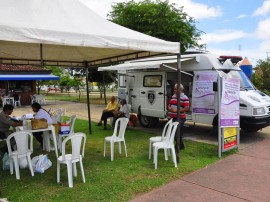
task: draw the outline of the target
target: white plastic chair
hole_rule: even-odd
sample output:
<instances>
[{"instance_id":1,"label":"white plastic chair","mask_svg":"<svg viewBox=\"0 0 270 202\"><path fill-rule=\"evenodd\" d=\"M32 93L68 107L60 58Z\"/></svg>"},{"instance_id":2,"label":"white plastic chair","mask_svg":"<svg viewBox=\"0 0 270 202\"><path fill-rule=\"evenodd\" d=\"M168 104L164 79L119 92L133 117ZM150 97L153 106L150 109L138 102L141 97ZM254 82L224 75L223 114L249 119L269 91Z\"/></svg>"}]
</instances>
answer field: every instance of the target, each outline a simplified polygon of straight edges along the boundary
<instances>
[{"instance_id":1,"label":"white plastic chair","mask_svg":"<svg viewBox=\"0 0 270 202\"><path fill-rule=\"evenodd\" d=\"M31 104L34 104L32 103L37 102L35 93L34 95L30 95L31 99Z\"/></svg>"},{"instance_id":2,"label":"white plastic chair","mask_svg":"<svg viewBox=\"0 0 270 202\"><path fill-rule=\"evenodd\" d=\"M156 142L159 142L163 141L166 136L165 137L169 124L171 124L173 119L170 119L165 125L163 129L162 135L160 136L151 137L149 140L149 159L151 159L152 153L151 155L152 148L152 144Z\"/></svg>"},{"instance_id":3,"label":"white plastic chair","mask_svg":"<svg viewBox=\"0 0 270 202\"><path fill-rule=\"evenodd\" d=\"M54 124L58 124L56 123L60 122L61 118L61 114L56 114L52 116L51 117L53 125Z\"/></svg>"},{"instance_id":4,"label":"white plastic chair","mask_svg":"<svg viewBox=\"0 0 270 202\"><path fill-rule=\"evenodd\" d=\"M175 165L176 168L177 166L176 157L174 145L174 139L178 124L179 124L178 122L174 122L170 124L169 125L168 131L169 133L168 137L161 142L157 142L153 144L153 148L154 158L155 169L157 169L158 154L158 150L160 149L164 149L165 155L165 159L168 160L167 150L170 149L171 151L173 161Z\"/></svg>"},{"instance_id":5,"label":"white plastic chair","mask_svg":"<svg viewBox=\"0 0 270 202\"><path fill-rule=\"evenodd\" d=\"M124 137L126 129L129 119L124 117L117 119L115 124L114 131L113 135L111 136L105 137L104 142L104 156L105 158L106 150L106 142L110 142L111 152L111 161L113 161L114 157L114 143L117 142L118 142L118 146L119 154L121 154L121 142L125 143L124 144L124 147L126 156L127 158L127 152L126 145ZM120 124L120 128L119 125L119 123ZM119 130L118 129L119 126Z\"/></svg>"},{"instance_id":6,"label":"white plastic chair","mask_svg":"<svg viewBox=\"0 0 270 202\"><path fill-rule=\"evenodd\" d=\"M69 134L58 134L58 144L60 152L62 152L62 147L61 149L62 142L62 138L64 138L74 133L74 129L75 123L77 117L76 115L72 115L70 118L69 123L70 121L70 130Z\"/></svg>"},{"instance_id":7,"label":"white plastic chair","mask_svg":"<svg viewBox=\"0 0 270 202\"><path fill-rule=\"evenodd\" d=\"M73 174L75 178L77 175L76 163L79 162L81 170L83 182L85 183L85 178L83 166L82 161L83 156L84 158L84 152L86 141L86 135L83 133L75 133L66 138L65 139L61 145L62 149L62 155L58 157L57 162L57 183L61 182L60 181L60 164L66 164L67 166L68 179L69 187L72 188L73 186ZM66 154L66 145L68 141L71 141L72 149L72 153L70 154ZM81 148L82 142L83 140L83 146L81 150ZM73 168L72 170L72 166L73 164Z\"/></svg>"},{"instance_id":8,"label":"white plastic chair","mask_svg":"<svg viewBox=\"0 0 270 202\"><path fill-rule=\"evenodd\" d=\"M40 104L46 104L45 95L42 95L41 93L40 98Z\"/></svg>"},{"instance_id":9,"label":"white plastic chair","mask_svg":"<svg viewBox=\"0 0 270 202\"><path fill-rule=\"evenodd\" d=\"M31 175L34 176L34 174L30 156L33 152L33 137L31 133L23 131L18 131L20 132L15 132L8 136L6 140L9 154L10 168L10 172L12 176L13 172L13 162L14 162L16 177L17 181L18 180L20 179L19 164L19 159L23 157L25 157L27 158L28 166L31 172ZM12 151L11 146L11 138L12 138L14 137L16 144L16 150Z\"/></svg>"},{"instance_id":10,"label":"white plastic chair","mask_svg":"<svg viewBox=\"0 0 270 202\"><path fill-rule=\"evenodd\" d=\"M14 99L14 107L21 106L20 97L22 96L19 96L19 98L16 102Z\"/></svg>"},{"instance_id":11,"label":"white plastic chair","mask_svg":"<svg viewBox=\"0 0 270 202\"><path fill-rule=\"evenodd\" d=\"M62 122L64 121L65 110L61 108L60 108L56 110L56 114L59 115L59 120L57 121Z\"/></svg>"}]
</instances>

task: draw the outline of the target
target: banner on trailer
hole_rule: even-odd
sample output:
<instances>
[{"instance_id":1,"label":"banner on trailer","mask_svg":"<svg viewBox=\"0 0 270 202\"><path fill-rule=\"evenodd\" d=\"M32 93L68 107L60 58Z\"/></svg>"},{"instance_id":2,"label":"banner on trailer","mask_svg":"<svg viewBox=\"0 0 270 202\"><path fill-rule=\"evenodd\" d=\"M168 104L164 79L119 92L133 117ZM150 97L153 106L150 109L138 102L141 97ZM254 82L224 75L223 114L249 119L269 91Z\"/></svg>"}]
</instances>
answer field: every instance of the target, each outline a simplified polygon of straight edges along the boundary
<instances>
[{"instance_id":1,"label":"banner on trailer","mask_svg":"<svg viewBox=\"0 0 270 202\"><path fill-rule=\"evenodd\" d=\"M223 78L222 86L221 107L220 125L222 128L227 127L239 127L239 117L240 113L239 108L239 104L240 84L240 80L237 78Z\"/></svg>"},{"instance_id":2,"label":"banner on trailer","mask_svg":"<svg viewBox=\"0 0 270 202\"><path fill-rule=\"evenodd\" d=\"M215 93L213 90L213 82L216 82L217 80L218 73L216 71L212 71L196 72L195 70L194 75L193 89L192 106L192 111L193 113L202 114L215 114Z\"/></svg>"}]
</instances>

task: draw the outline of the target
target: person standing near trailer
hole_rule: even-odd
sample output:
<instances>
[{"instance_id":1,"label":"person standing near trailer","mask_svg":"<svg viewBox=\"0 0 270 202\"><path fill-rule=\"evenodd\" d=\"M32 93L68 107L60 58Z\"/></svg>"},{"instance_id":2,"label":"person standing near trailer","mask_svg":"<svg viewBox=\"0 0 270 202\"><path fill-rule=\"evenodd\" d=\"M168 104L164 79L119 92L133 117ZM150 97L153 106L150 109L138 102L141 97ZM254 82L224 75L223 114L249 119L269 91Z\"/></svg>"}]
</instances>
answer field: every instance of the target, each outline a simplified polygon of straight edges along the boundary
<instances>
[{"instance_id":1,"label":"person standing near trailer","mask_svg":"<svg viewBox=\"0 0 270 202\"><path fill-rule=\"evenodd\" d=\"M185 95L183 91L184 89L182 84L180 84L180 88L179 89L177 84L175 84L174 89L174 93L171 99L167 108L168 112L168 115L172 118L174 122L177 121L177 95L178 89L180 92L180 118L178 130L180 129L180 149L184 149L185 147L183 141L183 127L186 120L186 113L189 109L190 104L189 102L189 98ZM176 133L177 134L178 134L177 130Z\"/></svg>"}]
</instances>

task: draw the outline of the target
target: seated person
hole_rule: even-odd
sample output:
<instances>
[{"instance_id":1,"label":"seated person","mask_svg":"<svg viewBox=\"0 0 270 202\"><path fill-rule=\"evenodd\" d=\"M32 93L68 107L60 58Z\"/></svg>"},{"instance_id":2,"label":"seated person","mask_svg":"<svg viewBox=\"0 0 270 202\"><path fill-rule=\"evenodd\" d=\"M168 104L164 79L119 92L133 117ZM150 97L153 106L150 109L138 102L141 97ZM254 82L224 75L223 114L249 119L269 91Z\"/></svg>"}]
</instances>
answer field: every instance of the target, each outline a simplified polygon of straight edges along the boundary
<instances>
[{"instance_id":1,"label":"seated person","mask_svg":"<svg viewBox=\"0 0 270 202\"><path fill-rule=\"evenodd\" d=\"M102 115L99 122L98 122L97 126L101 126L102 124L102 119L104 123L104 129L106 129L107 122L107 118L112 117L114 117L116 112L117 112L118 108L118 104L115 100L115 97L113 96L112 95L111 100L108 104L106 108L102 111Z\"/></svg>"},{"instance_id":2,"label":"seated person","mask_svg":"<svg viewBox=\"0 0 270 202\"><path fill-rule=\"evenodd\" d=\"M34 118L37 119L46 119L48 124L52 124L53 122L53 121L49 113L43 108L41 106L39 103L34 102L32 105L32 109L34 113L35 111ZM43 148L43 136L42 138L43 132L34 132L33 135L40 143L40 148Z\"/></svg>"},{"instance_id":3,"label":"seated person","mask_svg":"<svg viewBox=\"0 0 270 202\"><path fill-rule=\"evenodd\" d=\"M1 139L5 139L14 131L9 130L11 125L12 127L21 126L22 124L22 122L15 122L15 121L11 119L10 115L12 114L14 108L12 105L8 104L6 104L5 106L4 104L3 110L0 114L0 137ZM8 152L8 149L6 144L5 146L1 148L1 150L3 153ZM11 144L13 145L15 144L15 140L11 140Z\"/></svg>"},{"instance_id":4,"label":"seated person","mask_svg":"<svg viewBox=\"0 0 270 202\"><path fill-rule=\"evenodd\" d=\"M19 96L20 95L16 94L16 92L14 92L13 97L14 97L14 101L19 101Z\"/></svg>"},{"instance_id":5,"label":"seated person","mask_svg":"<svg viewBox=\"0 0 270 202\"><path fill-rule=\"evenodd\" d=\"M113 119L113 122L112 127L114 127L116 120L121 117L125 117L129 119L130 117L130 110L125 99L124 99L120 101L121 107L120 105L120 110L116 113Z\"/></svg>"}]
</instances>

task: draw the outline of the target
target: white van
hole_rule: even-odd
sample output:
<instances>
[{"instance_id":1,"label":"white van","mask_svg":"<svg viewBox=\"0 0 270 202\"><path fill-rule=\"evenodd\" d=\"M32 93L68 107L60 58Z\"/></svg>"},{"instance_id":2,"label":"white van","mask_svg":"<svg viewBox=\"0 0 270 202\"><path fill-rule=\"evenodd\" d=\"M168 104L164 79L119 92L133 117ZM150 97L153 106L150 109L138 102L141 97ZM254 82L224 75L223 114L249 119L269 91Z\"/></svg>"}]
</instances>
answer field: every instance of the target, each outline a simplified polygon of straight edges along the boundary
<instances>
[{"instance_id":1,"label":"white van","mask_svg":"<svg viewBox=\"0 0 270 202\"><path fill-rule=\"evenodd\" d=\"M167 118L167 112L166 108L173 86L177 80L177 62L175 56L166 56L168 57L151 58L128 62L116 66L106 67L101 67L99 71L114 70L118 70L118 98L121 99L125 98L131 106L133 112L138 114L141 125L148 127L153 126L158 123L159 118ZM181 55L181 83L183 84L185 93L190 99L192 108L192 88L194 72L207 71L216 71L220 77L231 77L240 79L240 126L243 131L257 131L270 125L270 97L256 89L240 68L234 64L238 62L234 57L229 59L212 54L202 54ZM187 121L191 121L195 123L209 124L214 126L218 124L218 117L217 113L211 114L195 114L190 111L187 115ZM218 95L215 91L215 112L218 112Z\"/></svg>"}]
</instances>

